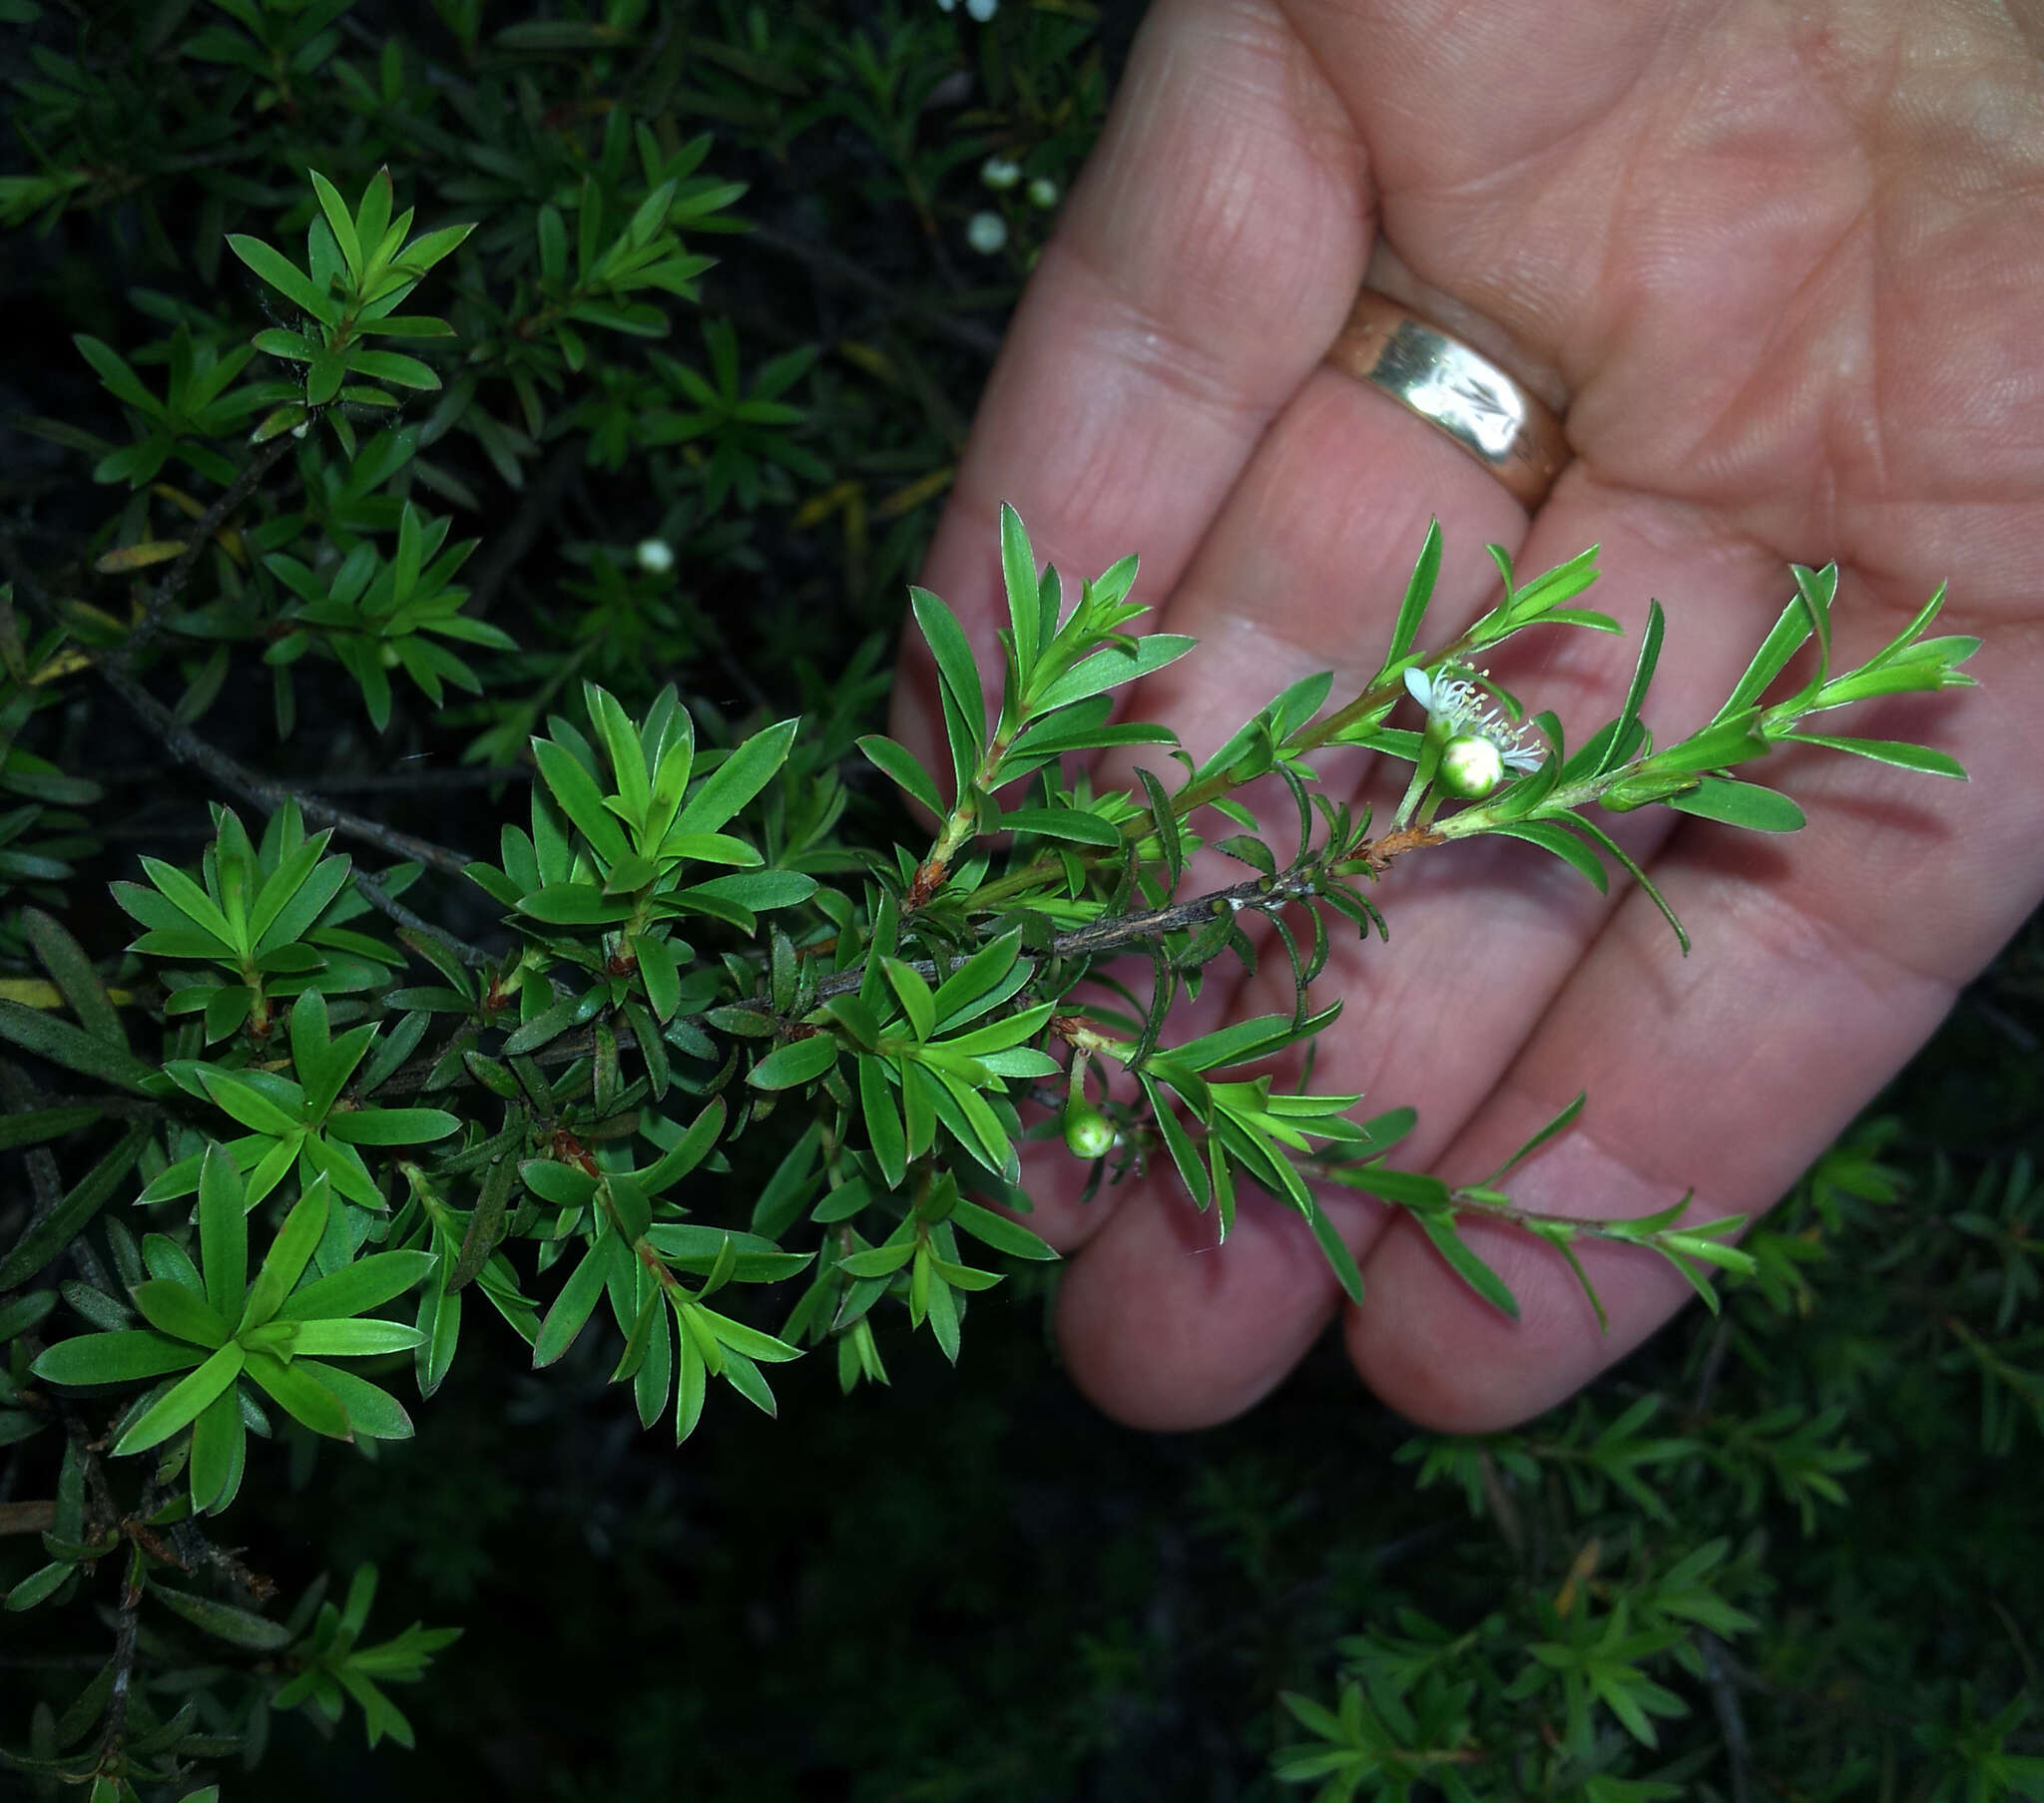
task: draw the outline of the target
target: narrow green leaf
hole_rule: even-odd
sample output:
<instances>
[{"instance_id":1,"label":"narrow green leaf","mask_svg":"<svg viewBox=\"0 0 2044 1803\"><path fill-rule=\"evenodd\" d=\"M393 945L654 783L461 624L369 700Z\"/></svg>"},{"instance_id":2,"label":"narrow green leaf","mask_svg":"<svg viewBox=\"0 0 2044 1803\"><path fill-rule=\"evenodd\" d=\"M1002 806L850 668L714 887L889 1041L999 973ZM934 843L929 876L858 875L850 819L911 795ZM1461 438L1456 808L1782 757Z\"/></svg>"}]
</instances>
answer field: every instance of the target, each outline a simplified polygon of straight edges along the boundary
<instances>
[{"instance_id":1,"label":"narrow green leaf","mask_svg":"<svg viewBox=\"0 0 2044 1803\"><path fill-rule=\"evenodd\" d=\"M1045 712L1137 680L1186 656L1198 642L1185 635L1157 632L1127 643L1113 645L1083 660L1035 700Z\"/></svg>"},{"instance_id":2,"label":"narrow green leaf","mask_svg":"<svg viewBox=\"0 0 2044 1803\"><path fill-rule=\"evenodd\" d=\"M1559 822L1548 820L1501 823L1487 830L1496 836L1518 839L1536 845L1563 859L1590 881L1600 894L1608 891L1608 876L1602 864L1591 850Z\"/></svg>"},{"instance_id":3,"label":"narrow green leaf","mask_svg":"<svg viewBox=\"0 0 2044 1803\"><path fill-rule=\"evenodd\" d=\"M1363 1300L1363 1280L1352 1254L1323 1210L1315 1202L1306 1213L1307 1221L1324 1256L1350 1302L1359 1305Z\"/></svg>"},{"instance_id":4,"label":"narrow green leaf","mask_svg":"<svg viewBox=\"0 0 2044 1803\"><path fill-rule=\"evenodd\" d=\"M780 869L761 869L735 872L696 883L673 893L673 900L683 903L711 900L734 903L750 911L763 911L797 905L814 894L818 886L815 879L802 872Z\"/></svg>"},{"instance_id":5,"label":"narrow green leaf","mask_svg":"<svg viewBox=\"0 0 2044 1803\"><path fill-rule=\"evenodd\" d=\"M1765 691L1812 633L1807 610L1799 598L1788 603L1713 721L1728 719L1759 703Z\"/></svg>"},{"instance_id":6,"label":"narrow green leaf","mask_svg":"<svg viewBox=\"0 0 2044 1803\"><path fill-rule=\"evenodd\" d=\"M792 717L775 723L749 737L690 794L669 833L704 833L718 830L761 792L784 763L800 722Z\"/></svg>"},{"instance_id":7,"label":"narrow green leaf","mask_svg":"<svg viewBox=\"0 0 2044 1803\"><path fill-rule=\"evenodd\" d=\"M1818 650L1818 666L1810 680L1811 687L1820 686L1828 675L1831 651L1831 609L1835 596L1838 573L1835 563L1816 570L1792 563L1789 570L1796 585L1798 599L1806 611Z\"/></svg>"},{"instance_id":8,"label":"narrow green leaf","mask_svg":"<svg viewBox=\"0 0 2044 1803\"><path fill-rule=\"evenodd\" d=\"M1145 767L1136 770L1150 806L1153 827L1174 888L1182 878L1185 862L1185 853L1178 821L1169 797L1160 780Z\"/></svg>"},{"instance_id":9,"label":"narrow green leaf","mask_svg":"<svg viewBox=\"0 0 2044 1803\"><path fill-rule=\"evenodd\" d=\"M357 234L354 220L344 201L328 180L317 171L307 171L324 217L343 258L356 282L360 284L365 272L363 248Z\"/></svg>"},{"instance_id":10,"label":"narrow green leaf","mask_svg":"<svg viewBox=\"0 0 2044 1803\"><path fill-rule=\"evenodd\" d=\"M910 964L884 956L879 961L887 981L901 1005L916 1039L926 1043L936 1032L936 1011L932 993L926 980Z\"/></svg>"},{"instance_id":11,"label":"narrow green leaf","mask_svg":"<svg viewBox=\"0 0 2044 1803\"><path fill-rule=\"evenodd\" d=\"M1040 588L1034 555L1023 523L1014 508L1004 501L1000 509L1000 537L1004 586L1014 640L1019 683L1027 688L1039 655Z\"/></svg>"},{"instance_id":12,"label":"narrow green leaf","mask_svg":"<svg viewBox=\"0 0 2044 1803\"><path fill-rule=\"evenodd\" d=\"M1418 1211L1411 1216L1452 1269L1477 1295L1514 1321L1520 1318L1519 1307L1512 1292L1461 1236L1451 1212Z\"/></svg>"},{"instance_id":13,"label":"narrow green leaf","mask_svg":"<svg viewBox=\"0 0 2044 1803\"><path fill-rule=\"evenodd\" d=\"M385 1146L426 1143L447 1137L460 1128L460 1119L446 1111L426 1108L371 1108L334 1113L325 1124L330 1137L343 1143Z\"/></svg>"},{"instance_id":14,"label":"narrow green leaf","mask_svg":"<svg viewBox=\"0 0 2044 1803\"><path fill-rule=\"evenodd\" d=\"M1960 780L1968 779L1964 766L1948 754L1930 747L1906 742L1826 735L1796 731L1777 733L1777 741L1811 744L1863 757L1914 771Z\"/></svg>"},{"instance_id":15,"label":"narrow green leaf","mask_svg":"<svg viewBox=\"0 0 2044 1803\"><path fill-rule=\"evenodd\" d=\"M1526 1139L1487 1176L1479 1187L1490 1188L1538 1149L1566 1130L1581 1115L1586 1105L1587 1092L1579 1091L1574 1099Z\"/></svg>"},{"instance_id":16,"label":"narrow green leaf","mask_svg":"<svg viewBox=\"0 0 2044 1803\"><path fill-rule=\"evenodd\" d=\"M875 1056L860 1056L857 1061L860 1106L872 1150L888 1187L899 1187L906 1170L906 1146L901 1118L884 1072L883 1060Z\"/></svg>"},{"instance_id":17,"label":"narrow green leaf","mask_svg":"<svg viewBox=\"0 0 2044 1803\"><path fill-rule=\"evenodd\" d=\"M273 1319L302 1321L355 1316L382 1305L415 1286L431 1273L438 1255L420 1248L372 1253L293 1291L279 1308Z\"/></svg>"},{"instance_id":18,"label":"narrow green leaf","mask_svg":"<svg viewBox=\"0 0 2044 1803\"><path fill-rule=\"evenodd\" d=\"M157 1445L194 1421L211 1402L231 1386L244 1368L245 1356L239 1342L229 1341L155 1403L122 1436L112 1450L118 1456L145 1451Z\"/></svg>"},{"instance_id":19,"label":"narrow green leaf","mask_svg":"<svg viewBox=\"0 0 2044 1803\"><path fill-rule=\"evenodd\" d=\"M792 1088L818 1079L835 1064L840 1043L829 1033L816 1033L810 1037L792 1042L779 1048L756 1065L746 1079L753 1088L770 1091Z\"/></svg>"},{"instance_id":20,"label":"narrow green leaf","mask_svg":"<svg viewBox=\"0 0 2044 1803\"><path fill-rule=\"evenodd\" d=\"M934 657L941 680L969 737L969 762L977 760L984 747L985 723L984 694L969 642L954 613L941 599L926 590L912 586L910 593L911 605L918 626Z\"/></svg>"},{"instance_id":21,"label":"narrow green leaf","mask_svg":"<svg viewBox=\"0 0 2044 1803\"><path fill-rule=\"evenodd\" d=\"M48 1348L30 1366L34 1374L46 1381L71 1386L141 1382L198 1366L207 1357L203 1349L152 1331L120 1330L76 1336Z\"/></svg>"},{"instance_id":22,"label":"narrow green leaf","mask_svg":"<svg viewBox=\"0 0 2044 1803\"><path fill-rule=\"evenodd\" d=\"M336 311L334 303L307 275L279 251L261 240L245 234L229 234L227 241L238 257L261 279L315 318L330 322Z\"/></svg>"},{"instance_id":23,"label":"narrow green leaf","mask_svg":"<svg viewBox=\"0 0 2044 1803\"><path fill-rule=\"evenodd\" d=\"M1098 815L1076 808L1027 807L1003 813L996 824L998 830L1026 833L1109 849L1118 849L1123 843L1122 833L1117 826Z\"/></svg>"},{"instance_id":24,"label":"narrow green leaf","mask_svg":"<svg viewBox=\"0 0 2044 1803\"><path fill-rule=\"evenodd\" d=\"M597 854L608 863L617 861L629 849L620 822L607 808L597 784L577 758L554 738L535 736L530 740L535 760L548 789Z\"/></svg>"},{"instance_id":25,"label":"narrow green leaf","mask_svg":"<svg viewBox=\"0 0 2044 1803\"><path fill-rule=\"evenodd\" d=\"M1434 588L1441 563L1442 537L1438 519L1431 519L1402 599L1385 659L1379 673L1379 679L1410 654Z\"/></svg>"},{"instance_id":26,"label":"narrow green leaf","mask_svg":"<svg viewBox=\"0 0 2044 1803\"><path fill-rule=\"evenodd\" d=\"M80 1027L90 1036L125 1052L128 1042L117 1013L84 950L66 928L52 916L30 905L21 909L19 921L37 957L77 1017Z\"/></svg>"},{"instance_id":27,"label":"narrow green leaf","mask_svg":"<svg viewBox=\"0 0 2044 1803\"><path fill-rule=\"evenodd\" d=\"M700 1304L695 1304L692 1310L710 1329L721 1344L754 1360L772 1363L789 1361L800 1357L800 1350L763 1331L742 1323Z\"/></svg>"},{"instance_id":28,"label":"narrow green leaf","mask_svg":"<svg viewBox=\"0 0 2044 1803\"><path fill-rule=\"evenodd\" d=\"M245 1304L238 1332L271 1321L295 1285L325 1232L332 1184L323 1171L304 1189L265 1255Z\"/></svg>"},{"instance_id":29,"label":"narrow green leaf","mask_svg":"<svg viewBox=\"0 0 2044 1803\"><path fill-rule=\"evenodd\" d=\"M860 737L855 743L865 757L933 815L941 817L946 810L933 781L912 753L891 738L876 734Z\"/></svg>"},{"instance_id":30,"label":"narrow green leaf","mask_svg":"<svg viewBox=\"0 0 2044 1803\"><path fill-rule=\"evenodd\" d=\"M265 1352L254 1351L247 1356L248 1376L296 1420L316 1434L345 1442L354 1438L345 1407L335 1393L318 1379L310 1360L287 1364Z\"/></svg>"},{"instance_id":31,"label":"narrow green leaf","mask_svg":"<svg viewBox=\"0 0 2044 1803\"><path fill-rule=\"evenodd\" d=\"M246 1464L246 1429L241 1414L241 1398L232 1387L215 1398L199 1416L193 1428L189 1472L193 1508L201 1514L221 1511L232 1501Z\"/></svg>"},{"instance_id":32,"label":"narrow green leaf","mask_svg":"<svg viewBox=\"0 0 2044 1803\"><path fill-rule=\"evenodd\" d=\"M1756 831L1782 833L1797 831L1806 823L1801 809L1790 799L1777 790L1735 779L1706 775L1693 787L1667 797L1666 805L1683 812Z\"/></svg>"},{"instance_id":33,"label":"narrow green leaf","mask_svg":"<svg viewBox=\"0 0 2044 1803\"><path fill-rule=\"evenodd\" d=\"M412 1325L373 1317L346 1319L311 1319L300 1323L291 1343L294 1352L325 1357L359 1357L411 1351L426 1337Z\"/></svg>"},{"instance_id":34,"label":"narrow green leaf","mask_svg":"<svg viewBox=\"0 0 2044 1803\"><path fill-rule=\"evenodd\" d=\"M46 1012L9 1000L0 1000L0 1037L26 1051L72 1071L134 1094L146 1094L150 1068L130 1053L123 1041L106 1039Z\"/></svg>"},{"instance_id":35,"label":"narrow green leaf","mask_svg":"<svg viewBox=\"0 0 2044 1803\"><path fill-rule=\"evenodd\" d=\"M698 1166L715 1145L727 1120L728 1106L723 1096L712 1099L681 1138L651 1166L638 1173L641 1185L649 1194L658 1195Z\"/></svg>"},{"instance_id":36,"label":"narrow green leaf","mask_svg":"<svg viewBox=\"0 0 2044 1803\"><path fill-rule=\"evenodd\" d=\"M1628 872L1669 923L1685 956L1691 950L1691 942L1686 930L1666 900L1633 858L1606 833L1587 817L1579 814L1572 817L1575 827L1593 839L1605 853Z\"/></svg>"},{"instance_id":37,"label":"narrow green leaf","mask_svg":"<svg viewBox=\"0 0 2044 1803\"><path fill-rule=\"evenodd\" d=\"M281 1139L299 1130L300 1121L269 1096L240 1076L211 1066L200 1066L197 1075L206 1092L222 1110L251 1131Z\"/></svg>"},{"instance_id":38,"label":"narrow green leaf","mask_svg":"<svg viewBox=\"0 0 2044 1803\"><path fill-rule=\"evenodd\" d=\"M48 1216L30 1228L0 1262L0 1292L14 1287L42 1269L81 1233L133 1167L152 1135L148 1125L135 1127L68 1191Z\"/></svg>"},{"instance_id":39,"label":"narrow green leaf","mask_svg":"<svg viewBox=\"0 0 2044 1803\"><path fill-rule=\"evenodd\" d=\"M935 1032L945 1032L982 1012L980 1005L994 992L1017 965L1021 942L1020 931L1006 932L980 949L937 987L931 1001Z\"/></svg>"},{"instance_id":40,"label":"narrow green leaf","mask_svg":"<svg viewBox=\"0 0 2044 1803\"><path fill-rule=\"evenodd\" d=\"M1616 755L1625 740L1627 726L1638 717L1657 664L1665 631L1665 615L1658 601L1650 600L1647 620L1635 668L1624 702L1618 716L1619 724L1607 749L1604 761L1594 774L1601 774L1618 760Z\"/></svg>"},{"instance_id":41,"label":"narrow green leaf","mask_svg":"<svg viewBox=\"0 0 2044 1803\"><path fill-rule=\"evenodd\" d=\"M961 1197L946 1217L952 1224L999 1251L1033 1261L1056 1261L1061 1255L1027 1226Z\"/></svg>"},{"instance_id":42,"label":"narrow green leaf","mask_svg":"<svg viewBox=\"0 0 2044 1803\"><path fill-rule=\"evenodd\" d=\"M152 1279L130 1286L134 1304L153 1328L179 1339L214 1350L222 1346L229 1336L229 1321L211 1306L204 1297L176 1280Z\"/></svg>"},{"instance_id":43,"label":"narrow green leaf","mask_svg":"<svg viewBox=\"0 0 2044 1803\"><path fill-rule=\"evenodd\" d=\"M276 1651L289 1644L293 1636L284 1622L273 1620L236 1606L152 1582L149 1593L171 1611L213 1636L255 1651Z\"/></svg>"},{"instance_id":44,"label":"narrow green leaf","mask_svg":"<svg viewBox=\"0 0 2044 1803\"><path fill-rule=\"evenodd\" d=\"M74 1105L0 1116L0 1150L8 1150L57 1138L102 1119L102 1109L91 1105Z\"/></svg>"},{"instance_id":45,"label":"narrow green leaf","mask_svg":"<svg viewBox=\"0 0 2044 1803\"><path fill-rule=\"evenodd\" d=\"M536 1369L551 1364L563 1356L579 1335L604 1291L605 1260L593 1246L572 1272L543 1321L533 1349L533 1364Z\"/></svg>"}]
</instances>

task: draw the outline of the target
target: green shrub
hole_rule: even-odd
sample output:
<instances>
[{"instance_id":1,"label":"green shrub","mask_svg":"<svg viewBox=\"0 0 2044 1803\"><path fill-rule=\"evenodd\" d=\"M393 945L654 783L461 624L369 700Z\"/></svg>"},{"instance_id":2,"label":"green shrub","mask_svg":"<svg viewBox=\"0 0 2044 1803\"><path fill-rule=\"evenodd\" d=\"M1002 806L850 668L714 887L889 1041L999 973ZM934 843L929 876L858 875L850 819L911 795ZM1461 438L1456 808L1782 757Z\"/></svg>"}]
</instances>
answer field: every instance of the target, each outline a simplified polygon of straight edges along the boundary
<instances>
[{"instance_id":1,"label":"green shrub","mask_svg":"<svg viewBox=\"0 0 2044 1803\"><path fill-rule=\"evenodd\" d=\"M35 1794L193 1798L301 1764L298 1724L340 1733L318 1779L343 1792L1039 1797L1278 1794L1581 1798L2044 1795L2031 1705L2035 1519L2004 1467L2035 1444L2037 1189L2023 1151L1981 1129L2034 1108L2035 1075L1965 1036L2031 1033L2033 939L1918 1073L1738 1246L1739 1220L1582 1221L1519 1208L1498 1173L1460 1188L1390 1162L1414 1116L1243 1073L1309 1046L1335 1012L1306 1000L1337 932L1383 933L1371 887L1389 863L1488 833L1533 843L1602 888L1626 857L1586 810L1664 805L1768 832L1801 823L1786 796L1731 775L1819 711L1882 693L1964 686L1973 641L1927 637L1940 597L1866 666L1828 668L1832 572L1797 569L1784 617L1711 726L1659 747L1640 723L1664 630L1654 609L1621 713L1579 748L1471 674L1478 654L1528 629L1617 630L1580 606L1595 554L1522 581L1452 644L1425 636L1439 535L1428 535L1381 667L1353 695L1301 681L1199 764L1161 726L1113 716L1114 690L1197 648L1169 633L1134 638L1136 563L1059 576L1004 513L1005 670L982 670L941 598L911 592L942 684L948 770L874 731L889 642L1004 309L1100 120L1121 20L1047 0L978 22L929 7L565 6L513 20L437 0L429 18L359 0L168 0L71 14L12 0L16 159L0 190L24 357L1 543L1 1140L19 1175L0 1211L0 1576L14 1632L0 1758ZM1308 1178L1405 1208L1477 1295L1517 1308L1458 1224L1473 1216L1667 1259L1711 1304L1577 1403L1514 1434L1416 1438L1313 1369L1256 1421L1196 1443L1143 1443L1086 1420L1047 1371L1024 1309L974 1313L983 1368L946 1382L976 1294L1048 1295L1053 1253L1027 1226L1018 1145L1058 1138L1102 1180L1169 1166L1224 1236L1245 1183L1297 1208L1352 1296L1360 1281ZM1272 923L1295 1006L1189 1038L1172 1011L1217 960L1256 960L1242 914ZM1310 757L1359 745L1414 766L1382 827L1317 792ZM1097 791L1070 758L1145 746L1138 785ZM1826 741L1938 776L1960 772L1933 747ZM1185 863L1211 844L1245 875L1196 894ZM499 1631L400 1624L415 1602ZM1080 987L1119 959L1125 1009ZM338 1750L413 1740L417 1765Z\"/></svg>"}]
</instances>

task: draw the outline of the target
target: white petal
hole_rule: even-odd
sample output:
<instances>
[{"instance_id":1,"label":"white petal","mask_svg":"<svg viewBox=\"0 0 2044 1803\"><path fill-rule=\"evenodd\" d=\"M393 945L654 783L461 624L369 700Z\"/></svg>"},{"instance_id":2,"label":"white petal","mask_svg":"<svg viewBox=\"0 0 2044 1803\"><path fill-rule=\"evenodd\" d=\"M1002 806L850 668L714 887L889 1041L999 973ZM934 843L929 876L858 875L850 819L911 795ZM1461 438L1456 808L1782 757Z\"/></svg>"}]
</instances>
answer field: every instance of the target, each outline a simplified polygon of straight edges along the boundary
<instances>
[{"instance_id":1,"label":"white petal","mask_svg":"<svg viewBox=\"0 0 2044 1803\"><path fill-rule=\"evenodd\" d=\"M1409 694L1424 708L1431 712L1433 708L1434 684L1428 673L1418 667L1412 667L1403 672L1403 680Z\"/></svg>"}]
</instances>

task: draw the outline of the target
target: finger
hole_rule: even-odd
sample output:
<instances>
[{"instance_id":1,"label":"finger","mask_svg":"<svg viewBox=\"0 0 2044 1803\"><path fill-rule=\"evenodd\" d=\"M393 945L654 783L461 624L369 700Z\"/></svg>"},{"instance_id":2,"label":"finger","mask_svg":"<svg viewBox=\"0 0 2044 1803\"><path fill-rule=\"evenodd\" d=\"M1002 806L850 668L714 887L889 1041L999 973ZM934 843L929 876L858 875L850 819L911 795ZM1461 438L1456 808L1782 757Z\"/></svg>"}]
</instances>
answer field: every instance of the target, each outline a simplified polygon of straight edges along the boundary
<instances>
[{"instance_id":1,"label":"finger","mask_svg":"<svg viewBox=\"0 0 2044 1803\"><path fill-rule=\"evenodd\" d=\"M997 513L1003 499L1019 510L1043 559L1081 578L1140 548L1144 591L1153 602L1168 594L1266 427L1335 337L1360 278L1369 246L1368 194L1361 153L1341 111L1271 0L1160 0L1140 32L1107 128L1068 203L1009 330L925 569L925 582L959 612L990 676L1000 668L991 646L1000 607ZM895 704L896 732L926 758L938 744L934 680L925 653L911 634Z\"/></svg>"}]
</instances>

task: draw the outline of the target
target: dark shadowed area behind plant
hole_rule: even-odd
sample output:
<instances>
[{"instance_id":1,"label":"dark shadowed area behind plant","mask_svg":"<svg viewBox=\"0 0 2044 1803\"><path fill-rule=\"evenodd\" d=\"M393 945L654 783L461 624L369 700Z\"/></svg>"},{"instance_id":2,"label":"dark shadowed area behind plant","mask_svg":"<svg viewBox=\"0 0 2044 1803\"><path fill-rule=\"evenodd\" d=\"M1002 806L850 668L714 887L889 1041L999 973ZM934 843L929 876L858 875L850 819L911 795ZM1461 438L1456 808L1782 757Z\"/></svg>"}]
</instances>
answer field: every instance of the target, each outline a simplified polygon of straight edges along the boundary
<instances>
[{"instance_id":1,"label":"dark shadowed area behind plant","mask_svg":"<svg viewBox=\"0 0 2044 1803\"><path fill-rule=\"evenodd\" d=\"M1748 1244L1761 1268L1553 1416L1479 1443L1419 1436L1364 1397L1331 1347L1245 1422L1161 1441L1101 1421L1063 1383L1044 1329L1045 1267L1016 1264L975 1307L955 1371L926 1334L882 1336L891 1382L842 1394L828 1355L776 1369L777 1421L719 1393L687 1446L645 1431L595 1334L547 1370L482 1306L429 1401L389 1359L419 1438L346 1448L289 1427L257 1451L224 1540L290 1599L319 1574L378 1568L377 1635L417 1618L465 1630L420 1680L391 1687L418 1745L367 1750L354 1706L331 1731L279 1708L258 1769L220 1768L224 1796L802 1799L1210 1799L1311 1795L1761 1799L2044 1796L2035 1623L2044 1616L2035 1469L2044 1404L2038 1289L2044 939L2033 926L1967 995L1936 1042ZM223 800L258 830L266 808L187 764L197 739L236 763L437 844L487 856L533 786L528 737L595 680L637 713L666 681L722 744L799 710L833 748L860 843L914 835L852 738L877 727L903 600L1017 285L1100 122L1140 7L1005 0L987 24L922 0L885 5L136 4L0 4L0 53L15 131L0 159L0 550L12 790L0 829L0 971L19 1005L45 977L19 907L56 915L123 997L151 981L107 889L147 855L193 864ZM223 237L303 244L315 167L353 204L383 165L423 228L480 219L475 239L420 292L475 354L403 404L418 503L475 540L466 610L514 643L458 645L478 691L373 670L335 636L292 661L225 546L147 658L151 715L92 671L121 673L160 563L103 561L213 500L204 443L243 444L259 410L163 431L164 468L105 461L160 435L72 344L82 333L123 354L158 395L191 344L243 345L275 303ZM716 266L604 305L660 305L664 337L585 326L582 361L533 299L535 218L595 180L631 191L641 159L683 166L677 251ZM25 1751L107 1661L119 1559L69 1602L0 1616L0 1748ZM238 1731L278 1674L166 1614L142 1616L159 1711L218 1679L205 1727ZM45 1214L54 1154L70 1182L105 1145L86 1129L7 1157L0 1248ZM0 1510L50 1495L58 1449L37 1404L0 1415ZM292 454L322 525L372 505L331 436ZM65 1080L18 1048L0 1068L0 1107L21 1116ZM34 1531L0 1534L0 1591L52 1558ZM451 881L442 924L487 942L499 910ZM96 1280L112 1255L98 1239L37 1281ZM729 1183L766 1185L779 1150L743 1141ZM38 758L98 792L37 794ZM290 373L258 356L242 382Z\"/></svg>"}]
</instances>

